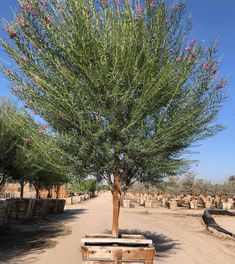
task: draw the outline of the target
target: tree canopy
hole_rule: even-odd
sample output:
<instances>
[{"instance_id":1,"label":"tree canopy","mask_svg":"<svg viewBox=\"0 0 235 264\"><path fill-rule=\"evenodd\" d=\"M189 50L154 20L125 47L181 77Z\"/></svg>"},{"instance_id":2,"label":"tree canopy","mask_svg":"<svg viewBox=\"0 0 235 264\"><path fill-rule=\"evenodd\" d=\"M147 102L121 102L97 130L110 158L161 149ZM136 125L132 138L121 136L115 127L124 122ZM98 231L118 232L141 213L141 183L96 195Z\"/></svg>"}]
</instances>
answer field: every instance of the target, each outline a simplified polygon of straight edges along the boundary
<instances>
[{"instance_id":1,"label":"tree canopy","mask_svg":"<svg viewBox=\"0 0 235 264\"><path fill-rule=\"evenodd\" d=\"M2 65L2 69L12 82L13 86L12 91L30 108L45 119L55 131L62 135L64 148L73 155L80 172L97 175L106 179L111 183L111 175L115 173L115 156L119 159L118 165L123 187L130 185L133 178L144 181L157 182L160 176L179 172L189 163L182 158L182 154L197 141L212 135L221 128L210 124L216 114L224 97L220 90L226 80L216 81L217 61L215 55L216 50L215 45L207 48L195 40L188 41L186 37L191 25L190 21L183 23L184 4L175 4L169 8L166 1L146 1L144 6L138 1L78 1L74 0L62 1L47 1L25 0L20 2L21 9L14 22L5 24L11 41L1 40L2 45L16 63L14 70L10 70Z\"/></svg>"},{"instance_id":2,"label":"tree canopy","mask_svg":"<svg viewBox=\"0 0 235 264\"><path fill-rule=\"evenodd\" d=\"M120 193L137 180L154 184L167 174L171 175L185 171L189 163L184 157L187 150L199 141L218 132L222 128L212 123L224 98L221 88L227 83L225 79L218 79L217 73L219 62L216 57L216 44L205 48L202 42L187 38L191 28L191 21L184 18L185 3L175 3L170 7L167 1L160 0L132 1L102 0L98 1L88 0L20 0L20 10L12 23L6 22L5 26L9 36L7 40L1 39L2 46L15 62L15 67L10 68L2 64L2 70L11 81L13 86L12 90L28 107L47 121L55 133L60 135L62 148L73 157L74 166L81 175L91 175L107 180L116 200ZM116 201L114 207L118 208Z\"/></svg>"}]
</instances>

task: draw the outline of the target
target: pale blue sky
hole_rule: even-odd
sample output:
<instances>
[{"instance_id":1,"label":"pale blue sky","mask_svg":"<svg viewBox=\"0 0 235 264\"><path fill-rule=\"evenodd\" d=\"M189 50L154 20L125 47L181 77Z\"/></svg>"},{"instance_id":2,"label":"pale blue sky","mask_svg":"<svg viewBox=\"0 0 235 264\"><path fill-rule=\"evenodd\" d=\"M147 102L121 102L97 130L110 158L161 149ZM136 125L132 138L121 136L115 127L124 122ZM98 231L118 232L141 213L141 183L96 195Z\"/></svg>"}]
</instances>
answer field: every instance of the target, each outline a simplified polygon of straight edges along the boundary
<instances>
[{"instance_id":1,"label":"pale blue sky","mask_svg":"<svg viewBox=\"0 0 235 264\"><path fill-rule=\"evenodd\" d=\"M235 0L188 0L188 4L187 11L192 14L193 20L193 29L190 37L200 40L205 40L205 43L209 43L216 38L219 37L219 55L223 56L222 62L220 66L220 75L228 77L229 81L226 89L229 96L222 109L217 119L218 122L226 126L226 129L222 132L213 137L201 142L201 145L194 150L201 153L192 156L193 159L199 160L198 166L193 167L199 178L207 179L215 182L219 182L223 181L233 174L235 175L235 88L235 73L234 73L235 57ZM0 18L12 19L13 14L11 8L17 6L17 0L0 0ZM14 97L7 91L6 87L8 84L7 80L0 76L0 95L11 97ZM0 49L0 58L4 58L4 55ZM0 35L4 34L2 30L0 30Z\"/></svg>"}]
</instances>

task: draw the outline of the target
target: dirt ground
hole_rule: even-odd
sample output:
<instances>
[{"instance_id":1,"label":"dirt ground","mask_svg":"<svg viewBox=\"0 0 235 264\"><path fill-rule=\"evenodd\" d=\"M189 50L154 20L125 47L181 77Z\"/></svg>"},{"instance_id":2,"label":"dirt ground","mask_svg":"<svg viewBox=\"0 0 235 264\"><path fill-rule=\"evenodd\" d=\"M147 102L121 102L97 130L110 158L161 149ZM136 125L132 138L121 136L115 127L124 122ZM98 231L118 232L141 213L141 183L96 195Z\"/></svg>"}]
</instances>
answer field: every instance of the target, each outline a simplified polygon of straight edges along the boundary
<instances>
[{"instance_id":1,"label":"dirt ground","mask_svg":"<svg viewBox=\"0 0 235 264\"><path fill-rule=\"evenodd\" d=\"M80 248L80 239L86 233L100 233L110 231L112 210L112 201L110 193L104 193L98 197L81 203L76 205L68 205L64 214L59 215L46 218L43 220L35 220L29 223L15 224L5 231L0 233L0 264L78 264L82 263ZM175 211L171 211L165 208L149 208L139 207L126 209L122 208L120 220L120 228L123 233L140 233L153 240L157 253L156 259L154 263L175 264L235 264L235 240L218 238L206 231L205 226L201 218L202 210L195 210L179 209Z\"/></svg>"}]
</instances>

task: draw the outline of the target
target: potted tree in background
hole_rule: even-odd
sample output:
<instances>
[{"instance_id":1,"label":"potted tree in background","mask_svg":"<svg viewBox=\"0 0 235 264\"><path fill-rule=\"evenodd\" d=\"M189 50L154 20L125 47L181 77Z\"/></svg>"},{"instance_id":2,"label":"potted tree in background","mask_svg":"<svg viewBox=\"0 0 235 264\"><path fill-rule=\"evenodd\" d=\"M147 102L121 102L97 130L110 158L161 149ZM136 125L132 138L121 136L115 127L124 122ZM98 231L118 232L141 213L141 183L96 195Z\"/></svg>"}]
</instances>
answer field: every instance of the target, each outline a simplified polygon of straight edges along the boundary
<instances>
[{"instance_id":1,"label":"potted tree in background","mask_svg":"<svg viewBox=\"0 0 235 264\"><path fill-rule=\"evenodd\" d=\"M62 148L72 157L71 164L84 177L88 175L107 181L113 197L113 223L110 244L117 244L119 235L118 228L121 194L136 181L155 184L166 175L179 174L187 169L190 162L184 159L186 150L196 142L214 134L220 130L220 126L210 124L214 120L224 98L222 89L227 80L217 80L218 62L216 58L216 44L206 48L195 40L186 39L191 27L191 20L184 21L185 3L175 3L171 6L167 1L157 0L136 1L128 0L109 0L105 1L81 0L21 0L19 12L14 21L5 25L10 40L1 39L1 43L7 53L13 58L17 65L13 70L2 64L1 69L12 83L13 87L20 87L16 95L33 111L47 121L51 128L58 136ZM115 253L119 259L123 256L119 248ZM107 243L107 239L100 238L99 242ZM88 240L96 244L98 238ZM90 252L88 247L87 259ZM145 244L150 242L145 240Z\"/></svg>"}]
</instances>

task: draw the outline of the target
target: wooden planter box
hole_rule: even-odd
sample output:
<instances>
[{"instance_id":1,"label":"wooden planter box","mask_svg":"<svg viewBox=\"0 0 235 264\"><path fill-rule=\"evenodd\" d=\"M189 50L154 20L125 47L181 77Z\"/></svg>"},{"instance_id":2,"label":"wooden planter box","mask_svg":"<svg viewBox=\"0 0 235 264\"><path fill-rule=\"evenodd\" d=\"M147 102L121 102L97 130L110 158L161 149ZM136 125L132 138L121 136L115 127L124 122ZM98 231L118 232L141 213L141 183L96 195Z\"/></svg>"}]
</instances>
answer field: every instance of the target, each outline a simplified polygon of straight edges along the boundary
<instances>
[{"instance_id":1,"label":"wooden planter box","mask_svg":"<svg viewBox=\"0 0 235 264\"><path fill-rule=\"evenodd\" d=\"M155 250L152 244L152 240L146 240L143 236L139 235L123 235L119 238L116 239L111 237L111 235L105 234L101 235L97 234L98 235L86 235L86 237L81 240L82 244L82 250L83 264L139 264L139 263L152 264L155 256Z\"/></svg>"},{"instance_id":2,"label":"wooden planter box","mask_svg":"<svg viewBox=\"0 0 235 264\"><path fill-rule=\"evenodd\" d=\"M189 209L198 209L198 202L196 201L190 201L189 204Z\"/></svg>"},{"instance_id":3,"label":"wooden planter box","mask_svg":"<svg viewBox=\"0 0 235 264\"><path fill-rule=\"evenodd\" d=\"M140 200L139 204L142 206L144 206L145 203L144 198L140 198Z\"/></svg>"},{"instance_id":4,"label":"wooden planter box","mask_svg":"<svg viewBox=\"0 0 235 264\"><path fill-rule=\"evenodd\" d=\"M71 205L72 203L72 197L68 197L70 198L65 198L66 204L67 205Z\"/></svg>"},{"instance_id":5,"label":"wooden planter box","mask_svg":"<svg viewBox=\"0 0 235 264\"><path fill-rule=\"evenodd\" d=\"M40 217L46 216L48 213L48 199L36 199L35 202L33 214L33 216Z\"/></svg>"},{"instance_id":6,"label":"wooden planter box","mask_svg":"<svg viewBox=\"0 0 235 264\"><path fill-rule=\"evenodd\" d=\"M72 197L71 198L71 202L72 204L76 204L81 202L81 196L74 196Z\"/></svg>"},{"instance_id":7,"label":"wooden planter box","mask_svg":"<svg viewBox=\"0 0 235 264\"><path fill-rule=\"evenodd\" d=\"M0 201L0 228L3 227L5 227L7 225L11 210L13 202L12 201L4 200L2 201Z\"/></svg>"},{"instance_id":8,"label":"wooden planter box","mask_svg":"<svg viewBox=\"0 0 235 264\"><path fill-rule=\"evenodd\" d=\"M48 213L54 213L55 211L56 199L48 199Z\"/></svg>"},{"instance_id":9,"label":"wooden planter box","mask_svg":"<svg viewBox=\"0 0 235 264\"><path fill-rule=\"evenodd\" d=\"M11 218L19 220L28 220L32 218L34 209L35 201L35 199L12 199L12 203Z\"/></svg>"},{"instance_id":10,"label":"wooden planter box","mask_svg":"<svg viewBox=\"0 0 235 264\"><path fill-rule=\"evenodd\" d=\"M59 199L58 202L57 212L60 213L62 213L64 211L65 203L66 203L65 199Z\"/></svg>"},{"instance_id":11,"label":"wooden planter box","mask_svg":"<svg viewBox=\"0 0 235 264\"><path fill-rule=\"evenodd\" d=\"M153 206L153 200L145 200L145 207L148 208L152 208Z\"/></svg>"},{"instance_id":12,"label":"wooden planter box","mask_svg":"<svg viewBox=\"0 0 235 264\"><path fill-rule=\"evenodd\" d=\"M167 204L168 208L172 210L176 210L178 207L178 206L177 202L171 201L170 200Z\"/></svg>"},{"instance_id":13,"label":"wooden planter box","mask_svg":"<svg viewBox=\"0 0 235 264\"><path fill-rule=\"evenodd\" d=\"M130 200L124 199L122 202L123 207L126 208L130 208Z\"/></svg>"},{"instance_id":14,"label":"wooden planter box","mask_svg":"<svg viewBox=\"0 0 235 264\"><path fill-rule=\"evenodd\" d=\"M202 204L203 208L209 209L212 208L212 203L209 201L203 201Z\"/></svg>"}]
</instances>

